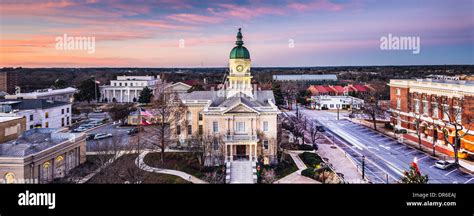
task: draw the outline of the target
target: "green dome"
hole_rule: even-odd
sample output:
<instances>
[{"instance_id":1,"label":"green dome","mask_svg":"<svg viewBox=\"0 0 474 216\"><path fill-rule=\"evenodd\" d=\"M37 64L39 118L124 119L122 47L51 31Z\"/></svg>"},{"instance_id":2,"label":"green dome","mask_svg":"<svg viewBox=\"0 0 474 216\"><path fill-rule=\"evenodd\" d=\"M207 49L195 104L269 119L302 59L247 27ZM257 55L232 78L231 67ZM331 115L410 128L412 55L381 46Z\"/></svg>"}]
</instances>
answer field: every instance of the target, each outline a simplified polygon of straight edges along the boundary
<instances>
[{"instance_id":1,"label":"green dome","mask_svg":"<svg viewBox=\"0 0 474 216\"><path fill-rule=\"evenodd\" d=\"M242 38L243 38L240 27L239 30L239 31L236 38L237 38L236 45L231 51L230 54L230 59L250 59L250 54L248 50L243 46L243 42Z\"/></svg>"},{"instance_id":2,"label":"green dome","mask_svg":"<svg viewBox=\"0 0 474 216\"><path fill-rule=\"evenodd\" d=\"M237 46L233 48L230 53L230 59L250 59L250 55L248 49L243 46Z\"/></svg>"}]
</instances>

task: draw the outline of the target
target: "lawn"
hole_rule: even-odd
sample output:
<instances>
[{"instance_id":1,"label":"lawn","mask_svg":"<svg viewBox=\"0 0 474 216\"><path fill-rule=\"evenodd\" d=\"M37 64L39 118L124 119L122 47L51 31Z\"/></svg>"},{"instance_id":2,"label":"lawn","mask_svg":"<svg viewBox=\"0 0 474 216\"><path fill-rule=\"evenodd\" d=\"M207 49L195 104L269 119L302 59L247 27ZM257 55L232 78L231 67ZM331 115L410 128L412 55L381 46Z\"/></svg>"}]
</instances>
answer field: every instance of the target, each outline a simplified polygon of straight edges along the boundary
<instances>
[{"instance_id":1,"label":"lawn","mask_svg":"<svg viewBox=\"0 0 474 216\"><path fill-rule=\"evenodd\" d=\"M298 170L298 168L289 154L283 153L282 154L282 158L281 160L275 168L275 173L278 179L282 178Z\"/></svg>"},{"instance_id":2,"label":"lawn","mask_svg":"<svg viewBox=\"0 0 474 216\"><path fill-rule=\"evenodd\" d=\"M144 159L145 164L154 167L177 170L184 172L194 176L203 180L215 183L223 183L224 179L223 166L211 167L202 167L199 162L197 157L193 153L183 152L165 152L165 159L163 164L161 161L161 152L154 152L146 155ZM211 175L215 173L216 175ZM215 176L211 178L210 176Z\"/></svg>"},{"instance_id":3,"label":"lawn","mask_svg":"<svg viewBox=\"0 0 474 216\"><path fill-rule=\"evenodd\" d=\"M148 172L141 170L136 166L135 161L137 154L128 154L122 156L116 160L108 166L103 170L90 179L87 183L110 183L114 184L133 183L156 184L188 184L191 183L179 177L171 175Z\"/></svg>"},{"instance_id":4,"label":"lawn","mask_svg":"<svg viewBox=\"0 0 474 216\"><path fill-rule=\"evenodd\" d=\"M311 168L315 168L315 166L320 165L323 161L321 157L315 153L309 152L302 152L304 153L300 153L299 156L303 162L304 162L307 167Z\"/></svg>"},{"instance_id":5,"label":"lawn","mask_svg":"<svg viewBox=\"0 0 474 216\"><path fill-rule=\"evenodd\" d=\"M86 157L86 161L78 166L69 171L67 175L66 176L62 178L58 178L54 179L51 183L74 183L74 179L75 180L81 179L91 173L97 169L106 161L110 159L114 155L87 155Z\"/></svg>"}]
</instances>

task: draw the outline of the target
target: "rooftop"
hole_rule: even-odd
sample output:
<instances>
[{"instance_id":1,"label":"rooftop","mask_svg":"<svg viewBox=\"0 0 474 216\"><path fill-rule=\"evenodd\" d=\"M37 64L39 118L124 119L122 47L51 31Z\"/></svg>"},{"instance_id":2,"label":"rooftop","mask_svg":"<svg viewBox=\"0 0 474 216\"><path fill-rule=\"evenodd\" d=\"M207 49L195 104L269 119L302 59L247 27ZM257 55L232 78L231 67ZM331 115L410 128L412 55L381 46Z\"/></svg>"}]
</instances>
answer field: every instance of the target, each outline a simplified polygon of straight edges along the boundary
<instances>
[{"instance_id":1,"label":"rooftop","mask_svg":"<svg viewBox=\"0 0 474 216\"><path fill-rule=\"evenodd\" d=\"M278 80L282 81L286 80L299 81L304 81L323 80L337 80L337 78L336 74L321 74L317 75L313 74L299 74L297 75L273 75L273 80Z\"/></svg>"},{"instance_id":2,"label":"rooftop","mask_svg":"<svg viewBox=\"0 0 474 216\"><path fill-rule=\"evenodd\" d=\"M70 104L69 102L59 101L53 101L45 99L0 99L0 106L3 105L11 105L13 110L14 109L18 110L39 109L45 109L53 107L61 106Z\"/></svg>"},{"instance_id":3,"label":"rooftop","mask_svg":"<svg viewBox=\"0 0 474 216\"><path fill-rule=\"evenodd\" d=\"M39 152L53 147L66 141L70 140L74 140L79 137L84 135L80 133L66 133L58 132L59 129L49 128L35 128L24 132L21 136L14 140L1 144L0 145L0 157L26 157L35 154Z\"/></svg>"}]
</instances>

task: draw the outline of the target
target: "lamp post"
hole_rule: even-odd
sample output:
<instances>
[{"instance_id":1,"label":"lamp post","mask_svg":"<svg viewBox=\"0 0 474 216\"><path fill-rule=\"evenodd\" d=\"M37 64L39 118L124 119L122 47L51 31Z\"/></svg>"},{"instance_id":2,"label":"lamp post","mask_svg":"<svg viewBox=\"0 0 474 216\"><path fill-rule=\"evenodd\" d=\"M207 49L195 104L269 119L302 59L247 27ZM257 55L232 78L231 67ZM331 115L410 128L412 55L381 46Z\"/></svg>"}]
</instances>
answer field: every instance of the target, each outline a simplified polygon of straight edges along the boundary
<instances>
[{"instance_id":1,"label":"lamp post","mask_svg":"<svg viewBox=\"0 0 474 216\"><path fill-rule=\"evenodd\" d=\"M365 157L363 154L362 159L362 178L365 179Z\"/></svg>"}]
</instances>

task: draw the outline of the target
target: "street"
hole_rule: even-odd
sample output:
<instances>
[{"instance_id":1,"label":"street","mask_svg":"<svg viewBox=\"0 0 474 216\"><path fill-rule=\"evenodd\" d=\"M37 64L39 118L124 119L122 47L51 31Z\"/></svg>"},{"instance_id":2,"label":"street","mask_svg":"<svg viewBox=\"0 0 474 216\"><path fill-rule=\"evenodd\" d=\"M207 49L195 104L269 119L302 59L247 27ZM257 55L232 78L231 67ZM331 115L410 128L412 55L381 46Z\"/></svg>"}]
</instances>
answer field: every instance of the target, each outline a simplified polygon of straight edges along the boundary
<instances>
[{"instance_id":1,"label":"street","mask_svg":"<svg viewBox=\"0 0 474 216\"><path fill-rule=\"evenodd\" d=\"M416 149L404 145L389 137L343 118L342 113L340 119L342 120L337 120L337 113L325 111L320 111L300 109L300 111L308 120L317 121L327 129L328 136L334 135L335 144L340 147L356 161L358 165L362 165L362 156L365 156L365 172L370 181L376 183L383 183L387 182L392 183L397 182L403 175L403 171L409 170L410 164L416 157L421 173L429 175L429 183L474 183L474 176L461 171L456 168L450 168L446 170L442 170L434 167L436 160L429 155Z\"/></svg>"}]
</instances>

